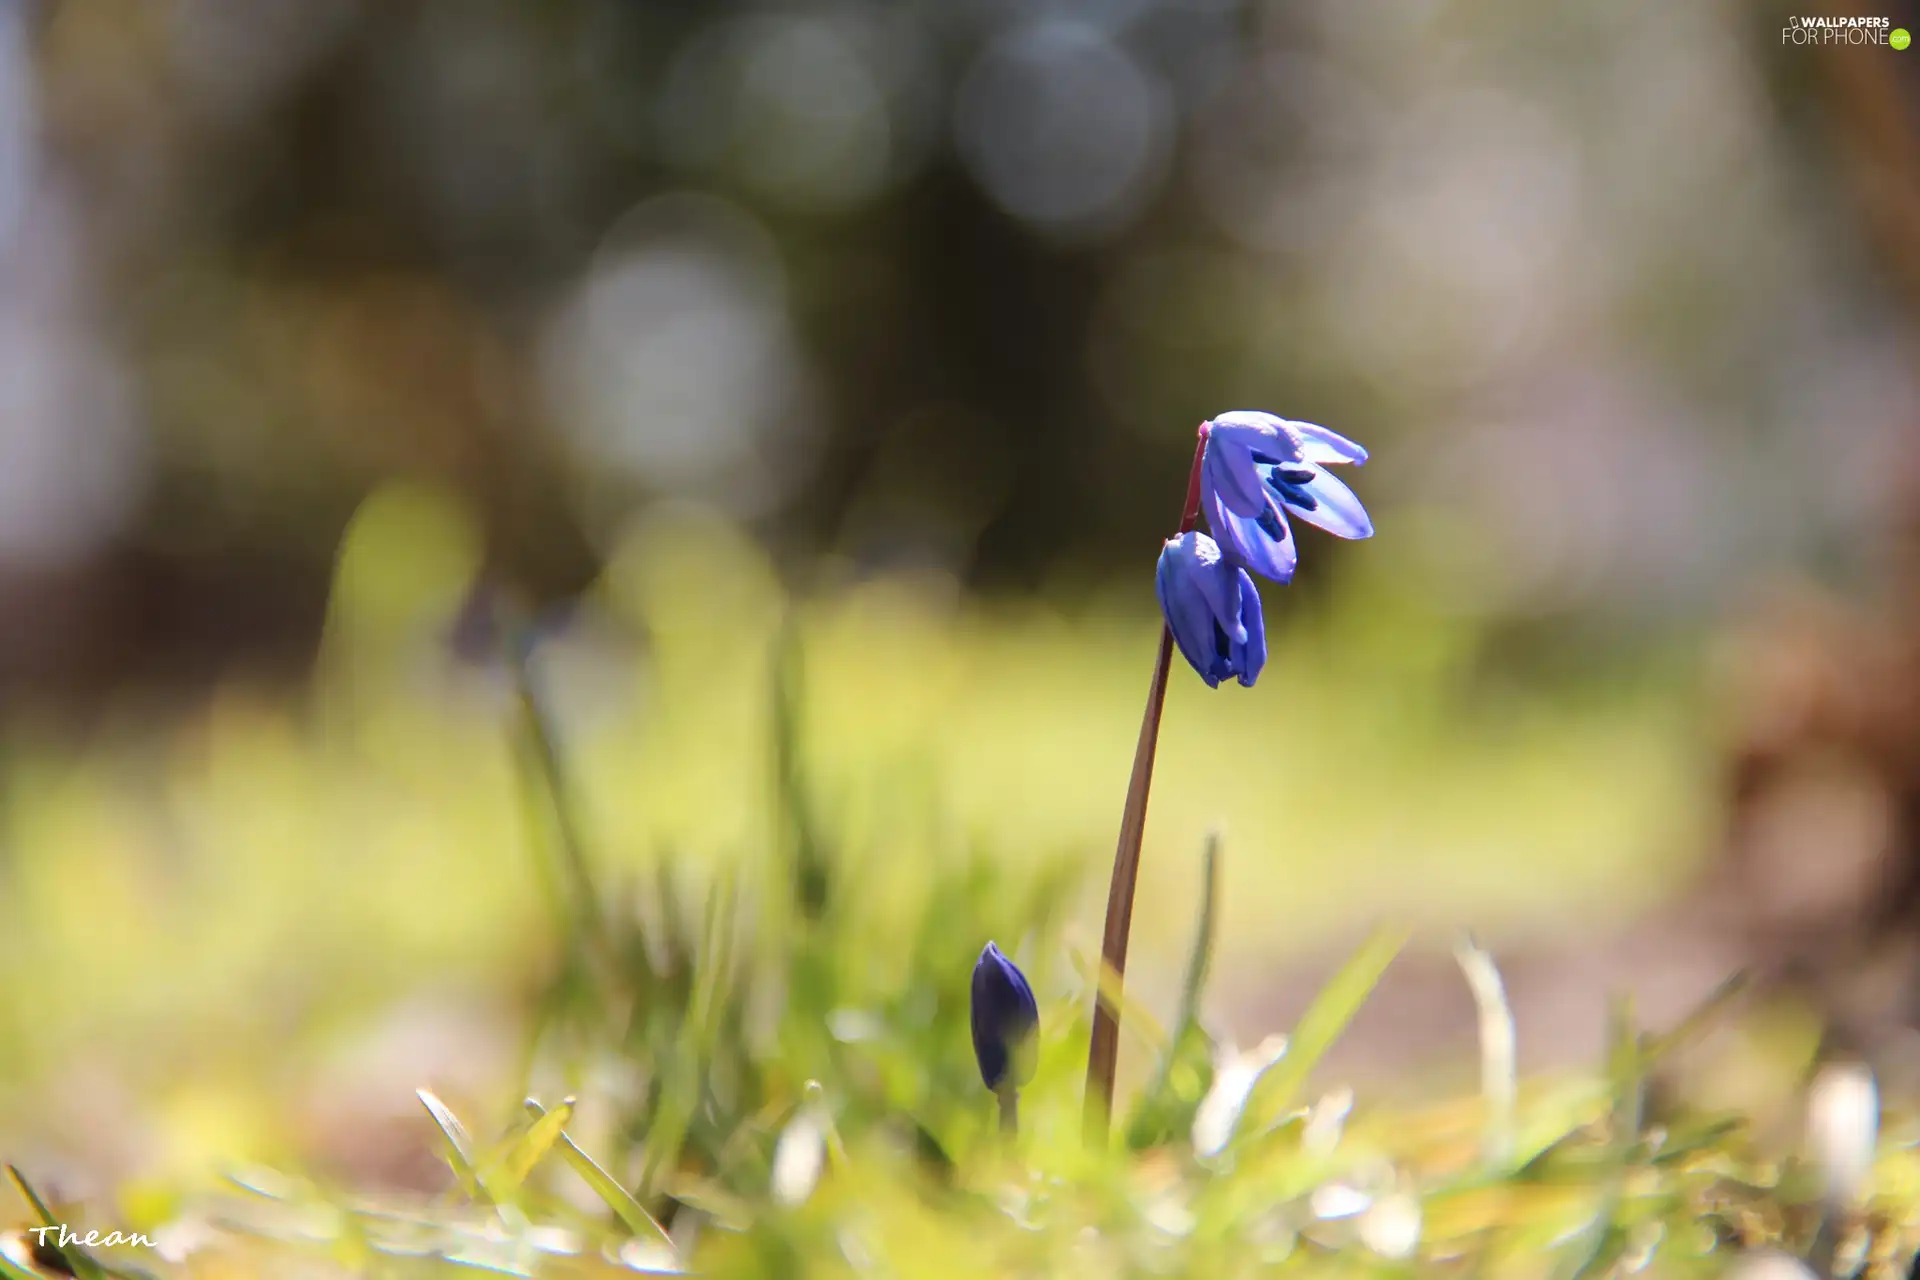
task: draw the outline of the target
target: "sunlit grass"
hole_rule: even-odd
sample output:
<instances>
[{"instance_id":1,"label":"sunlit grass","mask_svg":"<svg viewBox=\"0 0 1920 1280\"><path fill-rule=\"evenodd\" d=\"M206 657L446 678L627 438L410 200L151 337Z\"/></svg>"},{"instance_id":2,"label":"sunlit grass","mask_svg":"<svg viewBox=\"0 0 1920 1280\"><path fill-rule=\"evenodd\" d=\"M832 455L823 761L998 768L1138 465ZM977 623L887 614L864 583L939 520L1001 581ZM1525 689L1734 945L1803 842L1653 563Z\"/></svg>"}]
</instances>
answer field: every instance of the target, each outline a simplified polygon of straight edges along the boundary
<instances>
[{"instance_id":1,"label":"sunlit grass","mask_svg":"<svg viewBox=\"0 0 1920 1280\"><path fill-rule=\"evenodd\" d=\"M16 740L6 832L13 868L4 913L37 981L4 992L8 1014L55 1054L119 1033L138 1043L145 1017L213 1029L260 1004L326 1006L384 990L394 974L450 970L493 984L540 950L539 908L505 732L505 691L496 679L454 665L441 644L472 561L454 511L405 492L377 499L349 541L319 686L304 706L234 688L186 724L153 727L74 754ZM1211 694L1192 679L1176 681L1167 713L1146 849L1144 954L1170 956L1185 910L1153 911L1161 897L1188 901L1203 833L1222 827L1237 854L1223 921L1224 947L1238 957L1318 944L1357 916L1385 912L1492 927L1595 892L1631 901L1669 883L1696 828L1697 753L1672 688L1543 691L1490 712L1473 704L1473 619L1426 608L1383 571L1350 587L1368 600L1277 618L1272 674L1255 689ZM852 586L801 606L806 668L805 771L840 847L871 857L876 888L965 848L1023 861L1041 853L1103 857L1111 841L1157 622L1145 597L1127 609L967 606L905 581ZM585 655L563 638L545 664L593 856L614 867L747 856L770 842L769 652L784 606L768 565L741 535L693 516L644 527L616 557L595 604L637 642L634 654Z\"/></svg>"},{"instance_id":2,"label":"sunlit grass","mask_svg":"<svg viewBox=\"0 0 1920 1280\"><path fill-rule=\"evenodd\" d=\"M408 1001L468 1010L507 1050L471 1066L466 1087L507 1105L516 1039L535 1013L550 1020L528 1078L582 1095L568 1122L643 1199L750 1204L806 1079L820 1079L849 1132L817 1222L867 1200L900 1212L862 1211L879 1247L907 1227L953 1243L951 1273L1079 1267L1071 1240L982 1240L886 1172L914 1131L992 1183L992 1100L970 1095L960 999L970 959L988 935L1017 951L1045 998L1051 1045L1024 1109L1030 1141L1076 1185L1057 1210L1073 1220L1152 1171L1091 1167L1076 1143L1087 992L1070 959L1093 951L1093 884L1110 849L1158 623L1148 589L1015 604L966 601L937 579L850 581L789 601L764 555L742 534L698 512L666 513L631 531L569 626L537 647L532 672L564 759L567 812L616 910L616 953L565 971L551 828L515 761L513 685L496 665L457 662L446 643L478 552L459 511L432 494L396 489L373 498L349 531L315 685L303 696L233 686L184 721L128 724L77 749L22 726L10 741L1 926L14 962L0 984L0 1128L19 1148L130 1179L150 1221L239 1160L296 1167L314 1134L288 1117L328 1089L328 1064ZM1227 833L1217 963L1252 972L1382 917L1501 930L1574 902L1631 908L1670 884L1699 837L1702 749L1682 664L1663 659L1568 687L1488 678L1485 620L1436 596L1417 560L1361 557L1332 598L1270 607L1274 657L1257 689L1215 692L1178 678L1169 699L1148 829L1134 968L1143 989L1172 992L1190 936L1205 833ZM825 916L790 915L791 794L783 793L773 748L776 653L786 633L799 660L797 786L834 869ZM1276 1155L1257 1181L1192 1193L1215 1241L1187 1256L1245 1261L1242 1200L1305 1193L1339 1166ZM1188 1123L1211 1068L1205 1049L1178 1072L1172 1135ZM1577 1119L1532 1087L1523 1128L1563 1134ZM1126 1051L1149 1079L1155 1031L1146 1011L1130 1019ZM677 1150L702 1172L706 1193L650 1154ZM802 1250L813 1208L779 1227ZM1379 1160L1419 1165L1389 1143ZM512 1110L472 1123L497 1131Z\"/></svg>"}]
</instances>

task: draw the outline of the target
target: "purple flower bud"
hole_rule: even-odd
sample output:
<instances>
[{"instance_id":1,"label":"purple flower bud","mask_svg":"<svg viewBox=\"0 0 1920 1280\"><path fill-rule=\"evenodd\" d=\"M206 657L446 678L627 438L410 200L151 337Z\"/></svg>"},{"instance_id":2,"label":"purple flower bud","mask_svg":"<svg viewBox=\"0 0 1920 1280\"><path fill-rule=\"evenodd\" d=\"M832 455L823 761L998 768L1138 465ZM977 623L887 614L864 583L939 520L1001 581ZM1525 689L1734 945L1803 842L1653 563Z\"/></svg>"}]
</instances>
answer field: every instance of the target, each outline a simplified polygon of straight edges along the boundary
<instances>
[{"instance_id":1,"label":"purple flower bud","mask_svg":"<svg viewBox=\"0 0 1920 1280\"><path fill-rule=\"evenodd\" d=\"M971 979L971 1019L974 1048L984 1084L996 1092L1006 1085L1016 1089L1029 1081L1034 1071L1034 1042L1039 1020L1038 1007L1031 989L1021 971L989 941L979 956Z\"/></svg>"},{"instance_id":2,"label":"purple flower bud","mask_svg":"<svg viewBox=\"0 0 1920 1280\"><path fill-rule=\"evenodd\" d=\"M1211 688L1224 679L1236 676L1243 686L1252 686L1265 663L1266 647L1261 601L1253 582L1245 570L1227 560L1217 543L1205 535L1190 531L1166 542L1157 567L1156 588L1166 621L1180 651Z\"/></svg>"}]
</instances>

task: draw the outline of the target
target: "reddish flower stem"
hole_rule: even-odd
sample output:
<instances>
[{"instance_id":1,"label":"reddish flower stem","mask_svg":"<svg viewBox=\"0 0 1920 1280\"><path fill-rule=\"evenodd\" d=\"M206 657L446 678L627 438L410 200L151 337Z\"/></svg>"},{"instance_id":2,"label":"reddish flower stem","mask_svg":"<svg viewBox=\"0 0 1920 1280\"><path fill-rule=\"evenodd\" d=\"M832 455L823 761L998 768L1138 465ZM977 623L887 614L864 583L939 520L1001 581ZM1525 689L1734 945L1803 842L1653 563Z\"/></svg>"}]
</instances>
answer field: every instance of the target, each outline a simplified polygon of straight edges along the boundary
<instances>
[{"instance_id":1,"label":"reddish flower stem","mask_svg":"<svg viewBox=\"0 0 1920 1280\"><path fill-rule=\"evenodd\" d=\"M1170 674L1173 643L1171 629L1163 624L1155 665L1133 763L1112 870L1102 944L1102 974L1096 988L1096 1004L1089 1053L1084 1100L1084 1127L1089 1143L1105 1146L1117 1072L1120 1012L1117 1003L1107 998L1104 990L1110 981L1116 998L1123 983L1145 819L1166 688ZM1210 424L1201 423L1178 532L1183 534L1194 529L1199 513L1202 462Z\"/></svg>"}]
</instances>

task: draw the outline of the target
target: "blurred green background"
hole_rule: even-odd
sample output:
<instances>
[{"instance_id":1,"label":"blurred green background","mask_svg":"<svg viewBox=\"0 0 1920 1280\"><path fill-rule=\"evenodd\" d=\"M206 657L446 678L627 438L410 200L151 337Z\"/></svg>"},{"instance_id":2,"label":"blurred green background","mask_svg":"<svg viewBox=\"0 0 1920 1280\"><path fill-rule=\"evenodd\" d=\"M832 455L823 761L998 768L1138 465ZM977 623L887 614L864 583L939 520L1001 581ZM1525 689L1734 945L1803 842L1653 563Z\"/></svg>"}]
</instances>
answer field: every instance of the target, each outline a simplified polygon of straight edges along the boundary
<instances>
[{"instance_id":1,"label":"blurred green background","mask_svg":"<svg viewBox=\"0 0 1920 1280\"><path fill-rule=\"evenodd\" d=\"M798 638L804 789L873 908L872 985L906 979L912 922L940 867L977 855L1023 873L1054 858L1086 869L1051 906L1069 950L1096 951L1100 898L1157 633L1151 562L1177 514L1196 422L1234 407L1327 423L1374 453L1353 479L1380 532L1351 546L1309 534L1297 583L1265 592L1274 659L1257 689L1209 692L1182 667L1168 699L1130 978L1150 1008L1172 1003L1207 830L1226 833L1220 1023L1250 1042L1294 1013L1268 979L1382 916L1517 941L1598 934L1682 892L1720 839L1725 747L1747 709L1749 640L1793 616L1898 594L1913 511L1920 54L1783 46L1775 7L1399 0L708 4L578 0L0 0L0 993L0 1145L43 1153L69 1184L198 1176L235 1157L294 1158L405 1182L417 1083L493 1099L513 1084L519 1033L553 965L553 930L513 747L513 687L491 653L503 618L525 620L585 847L610 876L745 865L747 893L778 891L755 859L779 840L772 687L778 636ZM1047 994L1073 989L1066 961L1024 955Z\"/></svg>"}]
</instances>

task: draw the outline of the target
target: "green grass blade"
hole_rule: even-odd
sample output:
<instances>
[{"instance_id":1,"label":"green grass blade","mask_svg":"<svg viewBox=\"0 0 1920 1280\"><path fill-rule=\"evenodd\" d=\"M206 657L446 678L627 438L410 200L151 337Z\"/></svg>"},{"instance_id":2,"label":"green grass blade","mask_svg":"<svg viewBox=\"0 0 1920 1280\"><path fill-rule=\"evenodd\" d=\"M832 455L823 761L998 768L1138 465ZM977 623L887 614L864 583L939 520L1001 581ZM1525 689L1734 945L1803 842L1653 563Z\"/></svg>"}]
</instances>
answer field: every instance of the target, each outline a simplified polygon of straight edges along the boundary
<instances>
[{"instance_id":1,"label":"green grass blade","mask_svg":"<svg viewBox=\"0 0 1920 1280\"><path fill-rule=\"evenodd\" d=\"M739 903L738 869L730 864L719 868L709 889L704 926L684 1030L667 1054L659 1103L647 1122L645 1158L641 1173L641 1195L653 1196L660 1191L665 1177L677 1162L701 1103L705 1087L706 1068L717 1048L736 966L735 936Z\"/></svg>"},{"instance_id":2,"label":"green grass blade","mask_svg":"<svg viewBox=\"0 0 1920 1280\"><path fill-rule=\"evenodd\" d=\"M532 831L546 833L540 843L551 868L546 878L564 897L559 906L569 942L603 966L613 963L612 945L603 899L587 854L576 803L553 719L529 663L529 655L517 645L510 657L516 701L515 758L521 773L521 788Z\"/></svg>"},{"instance_id":3,"label":"green grass blade","mask_svg":"<svg viewBox=\"0 0 1920 1280\"><path fill-rule=\"evenodd\" d=\"M590 1186L636 1237L656 1235L671 1249L674 1245L667 1232L615 1178L596 1162L561 1129L555 1135L557 1148L561 1156L577 1175ZM529 1114L536 1118L536 1125L548 1115L537 1101L527 1098L524 1105Z\"/></svg>"},{"instance_id":4,"label":"green grass blade","mask_svg":"<svg viewBox=\"0 0 1920 1280\"><path fill-rule=\"evenodd\" d=\"M1097 964L1100 996L1120 1011L1123 1029L1159 1053L1164 1051L1171 1039L1167 1031L1148 1009L1127 995L1123 981L1111 968L1077 947L1067 947L1067 958L1076 975L1091 989L1094 985Z\"/></svg>"},{"instance_id":5,"label":"green grass blade","mask_svg":"<svg viewBox=\"0 0 1920 1280\"><path fill-rule=\"evenodd\" d=\"M1617 1222L1625 1196L1625 1184L1630 1162L1640 1138L1644 1103L1644 1037L1639 1033L1631 995L1617 996L1610 1004L1606 1072L1613 1099L1609 1124L1611 1130L1602 1193L1591 1223L1579 1239L1568 1274L1571 1280L1606 1274L1624 1244L1624 1235Z\"/></svg>"},{"instance_id":6,"label":"green grass blade","mask_svg":"<svg viewBox=\"0 0 1920 1280\"><path fill-rule=\"evenodd\" d=\"M1198 1022L1200 998L1210 969L1217 930L1219 887L1218 867L1221 842L1218 832L1210 832L1203 851L1201 904L1194 939L1188 958L1176 1026L1183 1027Z\"/></svg>"},{"instance_id":7,"label":"green grass blade","mask_svg":"<svg viewBox=\"0 0 1920 1280\"><path fill-rule=\"evenodd\" d=\"M58 1228L62 1225L16 1166L8 1163L6 1170L15 1187L32 1208L42 1226ZM70 1246L58 1249L59 1255L70 1265L75 1275L83 1280L103 1280L104 1273L100 1265L81 1249Z\"/></svg>"},{"instance_id":8,"label":"green grass blade","mask_svg":"<svg viewBox=\"0 0 1920 1280\"><path fill-rule=\"evenodd\" d=\"M1751 985L1749 972L1743 970L1736 972L1721 983L1692 1010L1670 1029L1660 1035L1643 1037L1641 1056L1643 1067L1652 1065L1667 1055L1684 1047L1696 1039L1729 1010Z\"/></svg>"},{"instance_id":9,"label":"green grass blade","mask_svg":"<svg viewBox=\"0 0 1920 1280\"><path fill-rule=\"evenodd\" d=\"M1621 996L1614 1001L1611 1012L1607 1072L1614 1096L1613 1142L1616 1159L1623 1164L1639 1139L1643 1114L1645 1064L1642 1037L1638 1031L1633 1002L1630 996Z\"/></svg>"},{"instance_id":10,"label":"green grass blade","mask_svg":"<svg viewBox=\"0 0 1920 1280\"><path fill-rule=\"evenodd\" d=\"M1322 987L1294 1027L1284 1057L1264 1075L1256 1091L1259 1113L1276 1116L1293 1105L1310 1074L1354 1018L1410 936L1405 927L1385 926L1375 931L1337 973Z\"/></svg>"},{"instance_id":11,"label":"green grass blade","mask_svg":"<svg viewBox=\"0 0 1920 1280\"><path fill-rule=\"evenodd\" d=\"M1213 1082L1213 1045L1199 1025L1200 1000L1210 967L1217 929L1220 837L1210 832L1203 853L1201 902L1172 1036L1161 1054L1153 1076L1140 1097L1125 1136L1129 1149L1140 1150L1163 1143L1191 1128L1193 1114Z\"/></svg>"},{"instance_id":12,"label":"green grass blade","mask_svg":"<svg viewBox=\"0 0 1920 1280\"><path fill-rule=\"evenodd\" d=\"M808 794L801 759L805 671L798 618L788 614L773 645L772 706L775 816L790 863L793 903L801 920L817 919L825 909L831 888L831 870Z\"/></svg>"},{"instance_id":13,"label":"green grass blade","mask_svg":"<svg viewBox=\"0 0 1920 1280\"><path fill-rule=\"evenodd\" d=\"M416 1094L439 1130L446 1143L448 1160L461 1187L472 1200L484 1203L490 1200L479 1174L474 1142L463 1124L447 1105L430 1091L423 1088L416 1090Z\"/></svg>"},{"instance_id":14,"label":"green grass blade","mask_svg":"<svg viewBox=\"0 0 1920 1280\"><path fill-rule=\"evenodd\" d=\"M9 1176L18 1191L34 1211L42 1226L57 1227L60 1223L15 1165L9 1164L5 1167Z\"/></svg>"},{"instance_id":15,"label":"green grass blade","mask_svg":"<svg viewBox=\"0 0 1920 1280\"><path fill-rule=\"evenodd\" d=\"M494 1194L511 1193L517 1190L540 1162L554 1147L564 1127L570 1120L574 1111L574 1099L564 1099L556 1108L538 1117L525 1133L512 1143L504 1155L490 1171L484 1182Z\"/></svg>"}]
</instances>

